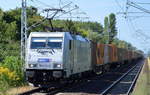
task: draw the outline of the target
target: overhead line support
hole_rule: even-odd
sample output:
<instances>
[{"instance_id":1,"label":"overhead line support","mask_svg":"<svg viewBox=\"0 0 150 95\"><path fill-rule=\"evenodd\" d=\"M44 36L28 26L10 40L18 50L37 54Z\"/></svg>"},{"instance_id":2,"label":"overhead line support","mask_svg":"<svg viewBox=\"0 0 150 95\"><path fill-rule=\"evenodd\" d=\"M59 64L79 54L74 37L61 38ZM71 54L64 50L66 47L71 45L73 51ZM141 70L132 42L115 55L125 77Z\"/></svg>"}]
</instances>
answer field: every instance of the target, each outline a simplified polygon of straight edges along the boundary
<instances>
[{"instance_id":1,"label":"overhead line support","mask_svg":"<svg viewBox=\"0 0 150 95\"><path fill-rule=\"evenodd\" d=\"M22 4L21 17L21 57L22 61L25 61L25 54L26 48L27 34L27 15L26 11L27 5L27 0L22 0Z\"/></svg>"}]
</instances>

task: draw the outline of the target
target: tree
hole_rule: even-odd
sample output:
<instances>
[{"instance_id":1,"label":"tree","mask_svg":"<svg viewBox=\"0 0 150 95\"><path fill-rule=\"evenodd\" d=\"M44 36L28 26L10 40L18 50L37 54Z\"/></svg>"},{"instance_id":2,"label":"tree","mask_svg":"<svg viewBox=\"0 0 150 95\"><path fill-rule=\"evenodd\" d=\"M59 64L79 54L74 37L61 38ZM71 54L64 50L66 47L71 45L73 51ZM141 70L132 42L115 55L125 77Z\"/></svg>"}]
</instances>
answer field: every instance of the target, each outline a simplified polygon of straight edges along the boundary
<instances>
[{"instance_id":1,"label":"tree","mask_svg":"<svg viewBox=\"0 0 150 95\"><path fill-rule=\"evenodd\" d=\"M0 28L0 41L3 42L9 42L13 40L14 41L16 37L16 30L17 26L16 28L16 22L8 23L4 22L6 21L1 21L0 24L1 25Z\"/></svg>"},{"instance_id":2,"label":"tree","mask_svg":"<svg viewBox=\"0 0 150 95\"><path fill-rule=\"evenodd\" d=\"M116 17L114 13L111 13L109 16L109 22L110 34L109 33L110 37L110 43L112 43L114 39L117 35L116 22Z\"/></svg>"},{"instance_id":3,"label":"tree","mask_svg":"<svg viewBox=\"0 0 150 95\"><path fill-rule=\"evenodd\" d=\"M7 28L5 34L5 36L8 38L6 40L9 42L17 40L16 39L17 34L16 36L16 34L17 30L16 32L17 26L15 21L13 22L12 22L8 24L7 23Z\"/></svg>"},{"instance_id":4,"label":"tree","mask_svg":"<svg viewBox=\"0 0 150 95\"><path fill-rule=\"evenodd\" d=\"M100 34L97 32L92 32L90 29L88 32L88 38L93 41L95 42L99 42L101 38Z\"/></svg>"},{"instance_id":5,"label":"tree","mask_svg":"<svg viewBox=\"0 0 150 95\"><path fill-rule=\"evenodd\" d=\"M109 44L108 40L109 42L109 34L108 30L109 26L109 21L108 17L105 17L104 22L104 26L103 37L101 41L101 43L107 44L106 43L108 42Z\"/></svg>"},{"instance_id":6,"label":"tree","mask_svg":"<svg viewBox=\"0 0 150 95\"><path fill-rule=\"evenodd\" d=\"M73 33L74 34L78 33L77 32L77 30L75 26L73 21L71 20L67 20L65 24L68 31Z\"/></svg>"},{"instance_id":7,"label":"tree","mask_svg":"<svg viewBox=\"0 0 150 95\"><path fill-rule=\"evenodd\" d=\"M3 12L1 8L0 11L0 22L3 18L4 13Z\"/></svg>"},{"instance_id":8,"label":"tree","mask_svg":"<svg viewBox=\"0 0 150 95\"><path fill-rule=\"evenodd\" d=\"M5 32L7 28L6 23L5 21L1 20L0 23L0 43L4 42L4 41L6 37L5 36Z\"/></svg>"},{"instance_id":9,"label":"tree","mask_svg":"<svg viewBox=\"0 0 150 95\"><path fill-rule=\"evenodd\" d=\"M111 44L113 42L117 35L116 23L116 19L115 14L111 13L108 18L107 15L104 20L104 35L105 37L106 35L105 40L107 36L107 40L106 41L110 40L109 41L108 43ZM108 37L108 35L109 35L109 36ZM105 41L105 43L106 43L106 42Z\"/></svg>"},{"instance_id":10,"label":"tree","mask_svg":"<svg viewBox=\"0 0 150 95\"><path fill-rule=\"evenodd\" d=\"M84 37L87 37L88 35L88 31L84 29L78 28L77 29L78 33Z\"/></svg>"}]
</instances>

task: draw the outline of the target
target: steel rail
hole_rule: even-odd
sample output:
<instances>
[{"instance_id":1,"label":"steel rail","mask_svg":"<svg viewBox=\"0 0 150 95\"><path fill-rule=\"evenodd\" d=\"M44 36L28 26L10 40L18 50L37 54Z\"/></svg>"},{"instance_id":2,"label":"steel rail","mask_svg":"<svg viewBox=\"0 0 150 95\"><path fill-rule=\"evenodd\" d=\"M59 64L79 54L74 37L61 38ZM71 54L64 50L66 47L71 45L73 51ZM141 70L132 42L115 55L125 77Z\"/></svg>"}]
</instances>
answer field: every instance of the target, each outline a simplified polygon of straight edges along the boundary
<instances>
[{"instance_id":1,"label":"steel rail","mask_svg":"<svg viewBox=\"0 0 150 95\"><path fill-rule=\"evenodd\" d=\"M130 87L127 93L125 94L128 95L129 95L134 85L135 84L138 77L143 67L143 63L142 65L138 71Z\"/></svg>"},{"instance_id":2,"label":"steel rail","mask_svg":"<svg viewBox=\"0 0 150 95\"><path fill-rule=\"evenodd\" d=\"M129 70L123 75L119 78L112 84L101 93L101 95L106 95L107 92L119 82L122 80L120 79L122 79L128 74L135 68L140 64L137 64Z\"/></svg>"}]
</instances>

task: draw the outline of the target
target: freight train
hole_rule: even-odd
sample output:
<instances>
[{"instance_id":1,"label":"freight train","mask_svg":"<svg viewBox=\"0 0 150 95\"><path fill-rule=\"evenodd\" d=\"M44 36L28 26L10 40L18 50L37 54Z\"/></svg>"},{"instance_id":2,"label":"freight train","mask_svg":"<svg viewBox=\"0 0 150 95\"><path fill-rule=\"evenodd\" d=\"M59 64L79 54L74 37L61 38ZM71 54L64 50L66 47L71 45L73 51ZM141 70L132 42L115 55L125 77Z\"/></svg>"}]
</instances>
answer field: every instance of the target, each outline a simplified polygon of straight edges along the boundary
<instances>
[{"instance_id":1,"label":"freight train","mask_svg":"<svg viewBox=\"0 0 150 95\"><path fill-rule=\"evenodd\" d=\"M142 54L139 53L134 51L130 51L126 49L118 48L114 45L110 44L103 44L95 43L79 35L75 35L71 34L68 32L31 32L28 39L27 43L26 54L26 66L25 64L26 77L27 81L32 84L38 86L42 85L45 83L58 82L61 80L66 80L79 78L83 76L92 72L93 73L99 74L103 72L108 71L111 67L112 65L116 65L116 66L127 63L131 62L140 58L142 58Z\"/></svg>"}]
</instances>

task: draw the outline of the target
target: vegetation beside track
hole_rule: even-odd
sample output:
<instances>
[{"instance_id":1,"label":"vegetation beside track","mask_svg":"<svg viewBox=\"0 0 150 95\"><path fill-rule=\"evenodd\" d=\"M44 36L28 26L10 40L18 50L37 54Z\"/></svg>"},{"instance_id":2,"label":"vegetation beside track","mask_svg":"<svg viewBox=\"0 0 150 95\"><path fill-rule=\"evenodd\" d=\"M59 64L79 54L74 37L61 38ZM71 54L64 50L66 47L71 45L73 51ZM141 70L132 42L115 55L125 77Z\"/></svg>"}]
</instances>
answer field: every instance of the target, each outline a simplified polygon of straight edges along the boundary
<instances>
[{"instance_id":1,"label":"vegetation beside track","mask_svg":"<svg viewBox=\"0 0 150 95\"><path fill-rule=\"evenodd\" d=\"M4 92L8 89L12 87L15 87L20 86L25 84L24 79L23 71L21 67L23 67L23 65L19 58L15 56L7 56L0 64L0 92Z\"/></svg>"},{"instance_id":2,"label":"vegetation beside track","mask_svg":"<svg viewBox=\"0 0 150 95\"><path fill-rule=\"evenodd\" d=\"M144 67L143 68L140 74L139 79L138 79L134 89L132 95L150 95L150 89L149 91L150 87L150 58L147 58L145 61Z\"/></svg>"}]
</instances>

